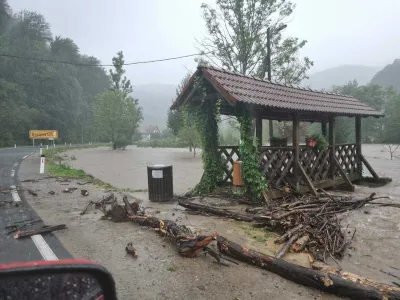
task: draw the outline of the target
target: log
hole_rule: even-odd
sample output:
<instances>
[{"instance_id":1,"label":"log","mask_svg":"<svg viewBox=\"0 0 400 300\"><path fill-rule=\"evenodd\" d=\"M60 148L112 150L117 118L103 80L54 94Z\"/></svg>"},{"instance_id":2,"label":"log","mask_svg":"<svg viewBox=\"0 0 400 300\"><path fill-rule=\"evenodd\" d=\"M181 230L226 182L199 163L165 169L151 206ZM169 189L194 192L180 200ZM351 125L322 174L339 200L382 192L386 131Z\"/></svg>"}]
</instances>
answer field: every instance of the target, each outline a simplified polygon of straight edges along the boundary
<instances>
[{"instance_id":1,"label":"log","mask_svg":"<svg viewBox=\"0 0 400 300\"><path fill-rule=\"evenodd\" d=\"M184 207L188 209L200 211L205 213L209 213L215 215L222 216L230 218L241 221L250 222L254 221L254 217L252 216L247 215L239 213L233 212L215 207L184 201L179 200L178 203L179 205Z\"/></svg>"},{"instance_id":2,"label":"log","mask_svg":"<svg viewBox=\"0 0 400 300\"><path fill-rule=\"evenodd\" d=\"M289 230L283 235L279 238L274 241L274 243L279 244L281 244L289 238L293 236L295 234L302 229L303 229L304 225L302 224L300 224L295 227Z\"/></svg>"},{"instance_id":3,"label":"log","mask_svg":"<svg viewBox=\"0 0 400 300\"><path fill-rule=\"evenodd\" d=\"M49 226L45 226L38 229L32 230L23 231L19 231L15 234L14 238L17 239L25 237L29 237L33 235L47 233L52 232L58 230L66 229L68 227L64 224L60 224L62 225Z\"/></svg>"},{"instance_id":4,"label":"log","mask_svg":"<svg viewBox=\"0 0 400 300\"><path fill-rule=\"evenodd\" d=\"M299 236L298 234L294 234L284 245L281 249L276 256L277 258L281 258L287 253L290 248L291 245L297 240Z\"/></svg>"},{"instance_id":5,"label":"log","mask_svg":"<svg viewBox=\"0 0 400 300\"><path fill-rule=\"evenodd\" d=\"M238 244L228 240L222 236L218 236L217 241L218 249L224 254L236 259L275 273L288 280L329 293L335 294L344 297L348 297L355 299L381 300L383 299L400 300L400 288L375 282L357 275L340 271L334 271L326 272L318 270L306 268L256 251L251 249L245 248Z\"/></svg>"},{"instance_id":6,"label":"log","mask_svg":"<svg viewBox=\"0 0 400 300\"><path fill-rule=\"evenodd\" d=\"M303 250L307 245L310 240L310 236L307 234L301 237L293 244L291 249L295 252L299 252Z\"/></svg>"}]
</instances>

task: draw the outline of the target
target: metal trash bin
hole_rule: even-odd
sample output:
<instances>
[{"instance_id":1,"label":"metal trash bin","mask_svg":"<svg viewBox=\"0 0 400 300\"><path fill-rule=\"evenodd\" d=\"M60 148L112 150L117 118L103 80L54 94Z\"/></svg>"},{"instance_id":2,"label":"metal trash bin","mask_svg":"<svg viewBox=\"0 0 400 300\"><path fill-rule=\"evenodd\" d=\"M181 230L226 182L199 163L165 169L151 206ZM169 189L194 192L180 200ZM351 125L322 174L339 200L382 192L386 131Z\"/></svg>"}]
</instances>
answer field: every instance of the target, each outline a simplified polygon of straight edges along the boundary
<instances>
[{"instance_id":1,"label":"metal trash bin","mask_svg":"<svg viewBox=\"0 0 400 300\"><path fill-rule=\"evenodd\" d=\"M148 186L149 200L156 202L162 202L169 201L173 199L173 172L172 165L155 165L147 167L148 182Z\"/></svg>"}]
</instances>

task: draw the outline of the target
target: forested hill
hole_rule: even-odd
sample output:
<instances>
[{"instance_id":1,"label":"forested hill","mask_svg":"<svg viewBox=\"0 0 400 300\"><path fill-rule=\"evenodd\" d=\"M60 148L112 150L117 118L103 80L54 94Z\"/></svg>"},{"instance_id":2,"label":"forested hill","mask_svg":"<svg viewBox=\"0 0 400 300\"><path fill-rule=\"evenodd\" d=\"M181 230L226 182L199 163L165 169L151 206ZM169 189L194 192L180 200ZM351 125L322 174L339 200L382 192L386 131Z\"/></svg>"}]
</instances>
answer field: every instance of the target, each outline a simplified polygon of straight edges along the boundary
<instances>
[{"instance_id":1,"label":"forested hill","mask_svg":"<svg viewBox=\"0 0 400 300\"><path fill-rule=\"evenodd\" d=\"M392 87L398 91L399 93L400 91L400 59L396 59L393 63L386 66L380 71L372 78L371 83L387 87Z\"/></svg>"},{"instance_id":2,"label":"forested hill","mask_svg":"<svg viewBox=\"0 0 400 300\"><path fill-rule=\"evenodd\" d=\"M99 66L87 67L73 65L86 64L99 65L99 60L93 57L82 54L74 41L68 38L52 36L51 28L42 15L32 12L25 11L9 15L9 20L5 20L4 15L1 16L0 37L0 147L29 142L28 133L30 129L58 129L61 141L78 142L82 138L81 133L83 128L85 142L93 139L93 109L96 96L110 86L110 80L105 70ZM47 62L42 59L72 62L73 64L64 64ZM13 56L40 58L42 60L31 60L12 57Z\"/></svg>"}]
</instances>

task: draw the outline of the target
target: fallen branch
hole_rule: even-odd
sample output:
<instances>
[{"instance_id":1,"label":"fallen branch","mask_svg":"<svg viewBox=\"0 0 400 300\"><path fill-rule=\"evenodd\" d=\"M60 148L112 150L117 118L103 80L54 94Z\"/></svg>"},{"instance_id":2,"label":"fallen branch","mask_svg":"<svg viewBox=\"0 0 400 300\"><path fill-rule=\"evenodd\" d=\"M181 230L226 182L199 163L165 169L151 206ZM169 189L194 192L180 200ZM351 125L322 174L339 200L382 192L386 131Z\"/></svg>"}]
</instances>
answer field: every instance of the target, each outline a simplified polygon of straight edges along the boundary
<instances>
[{"instance_id":1,"label":"fallen branch","mask_svg":"<svg viewBox=\"0 0 400 300\"><path fill-rule=\"evenodd\" d=\"M53 231L66 229L68 227L64 224L60 224L62 225L49 226L45 226L38 229L32 230L23 231L19 231L15 234L14 238L17 239L25 237L29 237L33 235L46 233L53 232Z\"/></svg>"},{"instance_id":2,"label":"fallen branch","mask_svg":"<svg viewBox=\"0 0 400 300\"><path fill-rule=\"evenodd\" d=\"M297 234L296 234L291 237L290 238L284 245L275 257L280 258L284 256L288 251L293 243L298 239L299 235Z\"/></svg>"},{"instance_id":3,"label":"fallen branch","mask_svg":"<svg viewBox=\"0 0 400 300\"><path fill-rule=\"evenodd\" d=\"M222 236L218 236L217 239L218 248L222 253L239 260L259 267L277 274L284 278L300 284L318 289L330 293L345 297L349 297L353 299L358 299L381 300L383 299L400 300L400 288L379 283L357 275L332 269L323 271L310 269L258 252L254 250L245 248L238 244L228 240Z\"/></svg>"},{"instance_id":4,"label":"fallen branch","mask_svg":"<svg viewBox=\"0 0 400 300\"><path fill-rule=\"evenodd\" d=\"M179 205L184 207L188 209L202 211L200 212L206 213L210 213L215 215L222 216L230 218L241 221L250 222L254 221L254 217L222 209L210 206L204 205L199 204L186 201L179 200L178 203Z\"/></svg>"}]
</instances>

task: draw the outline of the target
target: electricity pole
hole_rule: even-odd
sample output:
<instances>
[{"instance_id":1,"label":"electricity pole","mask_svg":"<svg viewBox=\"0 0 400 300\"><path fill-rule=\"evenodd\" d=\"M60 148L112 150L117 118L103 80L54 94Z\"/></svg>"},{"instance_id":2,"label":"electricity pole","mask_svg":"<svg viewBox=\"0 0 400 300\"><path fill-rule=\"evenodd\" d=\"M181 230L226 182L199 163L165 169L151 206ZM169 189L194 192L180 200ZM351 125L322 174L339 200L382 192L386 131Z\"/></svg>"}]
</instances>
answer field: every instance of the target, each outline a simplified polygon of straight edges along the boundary
<instances>
[{"instance_id":1,"label":"electricity pole","mask_svg":"<svg viewBox=\"0 0 400 300\"><path fill-rule=\"evenodd\" d=\"M269 26L267 29L267 51L266 64L268 80L271 81L272 77L271 72L271 30ZM273 121L271 120L269 120L269 138L271 139L273 136ZM287 27L286 23L275 30L274 33L276 33L286 28ZM265 75L265 70L263 76L264 77Z\"/></svg>"}]
</instances>

